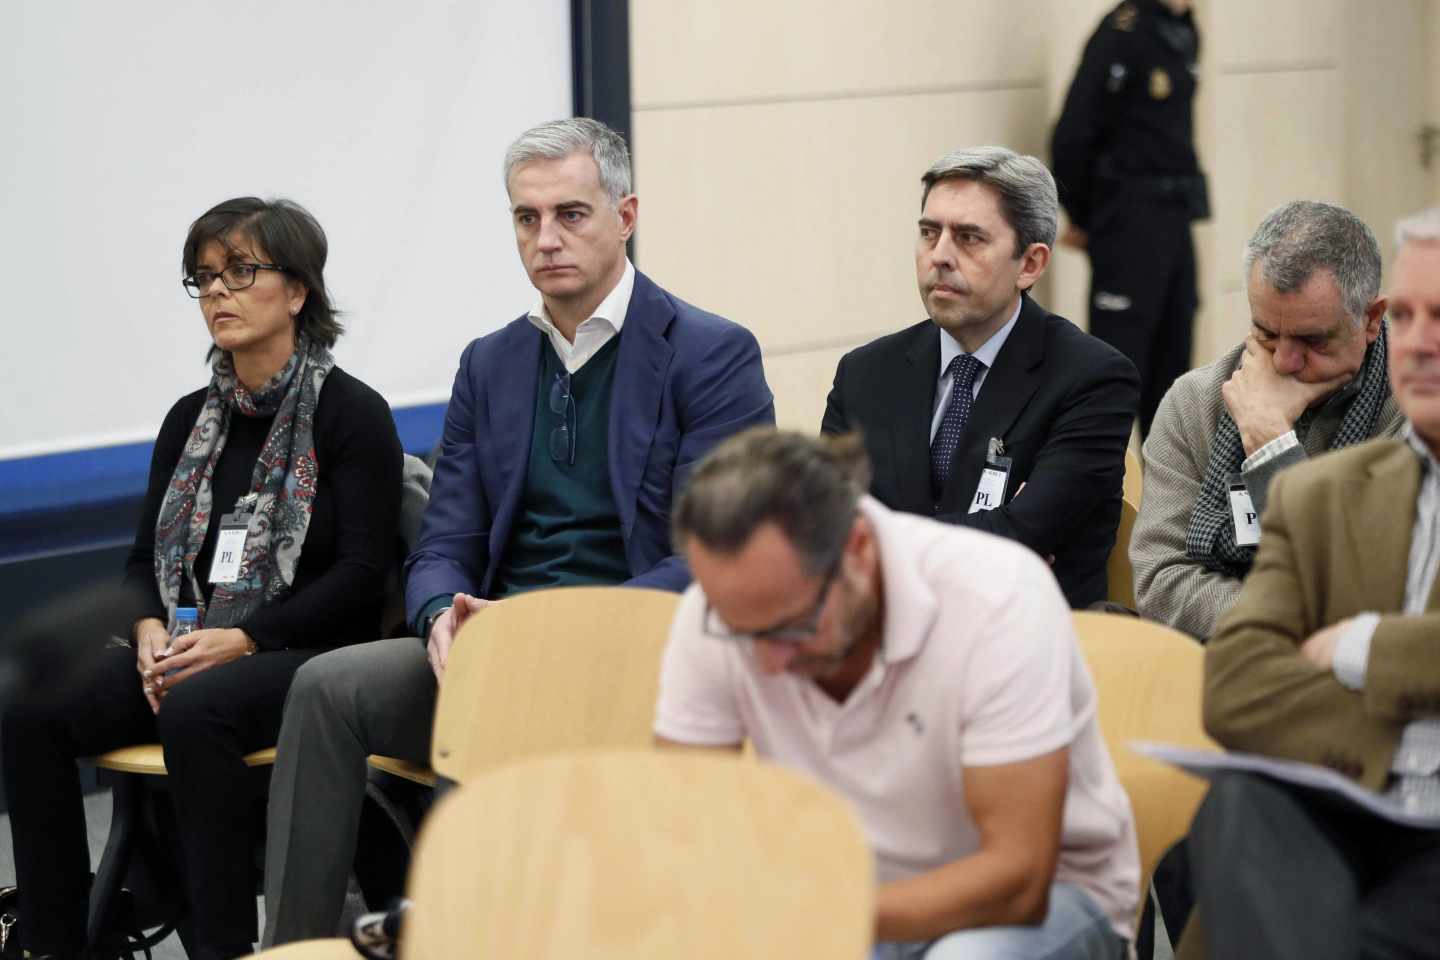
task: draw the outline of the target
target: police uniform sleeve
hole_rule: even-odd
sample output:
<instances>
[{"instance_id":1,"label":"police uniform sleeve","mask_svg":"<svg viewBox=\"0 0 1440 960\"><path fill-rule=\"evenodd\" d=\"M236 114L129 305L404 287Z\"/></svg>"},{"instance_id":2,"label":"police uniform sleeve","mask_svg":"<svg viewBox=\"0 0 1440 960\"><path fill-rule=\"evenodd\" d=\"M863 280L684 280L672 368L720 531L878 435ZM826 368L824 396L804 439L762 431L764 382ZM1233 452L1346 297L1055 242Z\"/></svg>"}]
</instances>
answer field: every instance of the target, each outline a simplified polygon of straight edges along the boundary
<instances>
[{"instance_id":1,"label":"police uniform sleeve","mask_svg":"<svg viewBox=\"0 0 1440 960\"><path fill-rule=\"evenodd\" d=\"M1088 230L1097 161L1103 152L1109 111L1107 85L1111 81L1111 67L1123 64L1120 58L1121 39L1107 18L1088 41L1053 133L1051 144L1052 164L1061 202L1073 224Z\"/></svg>"}]
</instances>

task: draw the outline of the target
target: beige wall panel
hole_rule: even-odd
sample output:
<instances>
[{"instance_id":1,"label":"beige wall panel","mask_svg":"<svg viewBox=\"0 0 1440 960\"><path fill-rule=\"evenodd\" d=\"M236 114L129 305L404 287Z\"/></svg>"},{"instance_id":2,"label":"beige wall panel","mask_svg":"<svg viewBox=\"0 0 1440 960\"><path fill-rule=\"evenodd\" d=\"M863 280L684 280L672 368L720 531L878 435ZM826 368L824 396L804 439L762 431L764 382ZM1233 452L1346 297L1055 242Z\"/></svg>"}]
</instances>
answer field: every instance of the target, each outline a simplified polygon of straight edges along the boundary
<instances>
[{"instance_id":1,"label":"beige wall panel","mask_svg":"<svg viewBox=\"0 0 1440 960\"><path fill-rule=\"evenodd\" d=\"M1430 0L1425 5L1425 18L1423 30L1426 40L1426 51L1425 64L1427 76L1425 103L1426 107L1426 123L1440 126L1440 2ZM1440 204L1440 140L1435 143L1437 150L1428 167L1427 204Z\"/></svg>"},{"instance_id":2,"label":"beige wall panel","mask_svg":"<svg viewBox=\"0 0 1440 960\"><path fill-rule=\"evenodd\" d=\"M1344 203L1345 130L1338 70L1323 70L1219 76L1211 92L1217 101L1215 140L1209 155L1215 234L1213 281L1223 290L1238 290L1244 285L1238 265L1246 240L1265 213L1283 201L1300 198Z\"/></svg>"},{"instance_id":3,"label":"beige wall panel","mask_svg":"<svg viewBox=\"0 0 1440 960\"><path fill-rule=\"evenodd\" d=\"M1193 365L1199 366L1212 362L1222 356L1247 336L1250 330L1250 316L1248 300L1243 289L1218 293L1206 304L1197 328L1193 354Z\"/></svg>"},{"instance_id":4,"label":"beige wall panel","mask_svg":"<svg viewBox=\"0 0 1440 960\"><path fill-rule=\"evenodd\" d=\"M781 428L812 432L818 432L835 371L841 357L864 340L847 345L795 353L765 354L764 359L766 378L775 397L777 423Z\"/></svg>"},{"instance_id":5,"label":"beige wall panel","mask_svg":"<svg viewBox=\"0 0 1440 960\"><path fill-rule=\"evenodd\" d=\"M1419 134L1427 119L1425 96L1419 95L1427 84L1427 34L1416 26L1426 24L1426 10L1434 5L1434 0L1388 0L1384 3L1351 5L1345 13L1347 47L1340 75L1346 121L1346 176L1343 195L1347 206L1370 225L1379 239L1387 266L1393 254L1391 236L1395 221L1426 206L1429 176L1421 164ZM1440 165L1440 154L1431 163Z\"/></svg>"},{"instance_id":6,"label":"beige wall panel","mask_svg":"<svg viewBox=\"0 0 1440 960\"><path fill-rule=\"evenodd\" d=\"M1051 263L1045 275L1045 286L1036 288L1035 297L1048 309L1071 320L1082 329L1088 329L1088 301L1091 269L1088 257L1081 251L1057 246L1052 253ZM1062 229L1065 218L1062 213Z\"/></svg>"},{"instance_id":7,"label":"beige wall panel","mask_svg":"<svg viewBox=\"0 0 1440 960\"><path fill-rule=\"evenodd\" d=\"M1210 59L1213 66L1223 73L1281 69L1307 65L1335 65L1346 40L1341 30L1342 8L1347 0L1202 0L1205 32L1201 54ZM1376 4L1348 0L1358 7L1370 8Z\"/></svg>"},{"instance_id":8,"label":"beige wall panel","mask_svg":"<svg viewBox=\"0 0 1440 960\"><path fill-rule=\"evenodd\" d=\"M1195 319L1191 360L1192 366L1207 363L1215 357L1213 344L1227 336L1223 329L1217 332L1212 318L1221 299L1221 278L1235 255L1221 252L1214 210L1223 186L1219 181L1220 152L1217 146L1222 132L1228 130L1230 118L1220 113L1218 62L1223 61L1224 53L1216 47L1217 23L1216 3L1211 0L1192 9L1201 34L1200 78L1193 113L1194 135L1200 167L1207 174L1213 217L1194 226L1200 305Z\"/></svg>"},{"instance_id":9,"label":"beige wall panel","mask_svg":"<svg viewBox=\"0 0 1440 960\"><path fill-rule=\"evenodd\" d=\"M1197 261L1198 278L1197 287L1200 303L1194 322L1191 363L1199 366L1215 358L1216 344L1222 344L1219 348L1223 353L1223 343L1231 342L1231 335L1224 322L1215 318L1226 316L1222 310L1225 296L1216 277L1227 269L1239 269L1232 266L1238 259L1238 255L1233 255L1227 260L1216 256L1217 243L1215 238L1218 232L1214 220L1194 223L1193 232Z\"/></svg>"},{"instance_id":10,"label":"beige wall panel","mask_svg":"<svg viewBox=\"0 0 1440 960\"><path fill-rule=\"evenodd\" d=\"M767 351L809 349L867 339L925 318L916 286L913 255L921 173L942 153L963 145L1002 143L1029 153L1041 149L1044 92L1031 90L639 112L634 117L637 189L641 200L636 264L678 295L750 327Z\"/></svg>"},{"instance_id":11,"label":"beige wall panel","mask_svg":"<svg viewBox=\"0 0 1440 960\"><path fill-rule=\"evenodd\" d=\"M685 0L631 0L632 97L636 110L681 104L790 99L923 90L946 91L1034 85L1044 76L1046 20L1010 0L916 0L898 4L875 0L737 0L730 2L689 2Z\"/></svg>"}]
</instances>

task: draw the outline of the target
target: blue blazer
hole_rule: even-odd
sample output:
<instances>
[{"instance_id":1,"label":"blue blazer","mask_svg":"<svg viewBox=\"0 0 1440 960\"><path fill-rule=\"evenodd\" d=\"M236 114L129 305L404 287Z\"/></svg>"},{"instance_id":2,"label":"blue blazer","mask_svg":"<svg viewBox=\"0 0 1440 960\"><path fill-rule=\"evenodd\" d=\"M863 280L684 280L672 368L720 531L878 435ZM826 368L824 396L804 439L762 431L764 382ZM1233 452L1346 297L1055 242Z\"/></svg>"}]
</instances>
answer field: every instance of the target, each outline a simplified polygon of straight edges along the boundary
<instances>
[{"instance_id":1,"label":"blue blazer","mask_svg":"<svg viewBox=\"0 0 1440 960\"><path fill-rule=\"evenodd\" d=\"M681 591L691 578L683 559L671 552L669 509L693 465L721 440L751 425L774 423L773 399L764 376L758 342L747 329L677 299L638 271L620 339L609 419L608 450L610 482L619 516L632 585ZM469 344L462 356L445 417L441 451L417 544L405 564L407 618L412 624L431 598L461 592L488 598L520 507L529 456L544 335L524 316Z\"/></svg>"}]
</instances>

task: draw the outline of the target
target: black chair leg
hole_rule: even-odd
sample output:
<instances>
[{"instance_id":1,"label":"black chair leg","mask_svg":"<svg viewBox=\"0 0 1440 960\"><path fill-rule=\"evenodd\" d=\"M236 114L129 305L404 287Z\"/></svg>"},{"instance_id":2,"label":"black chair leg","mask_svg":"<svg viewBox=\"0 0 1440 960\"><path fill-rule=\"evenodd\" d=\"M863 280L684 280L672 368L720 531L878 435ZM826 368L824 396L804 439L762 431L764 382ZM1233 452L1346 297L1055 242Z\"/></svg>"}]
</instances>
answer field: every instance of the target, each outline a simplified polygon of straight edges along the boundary
<instances>
[{"instance_id":1,"label":"black chair leg","mask_svg":"<svg viewBox=\"0 0 1440 960\"><path fill-rule=\"evenodd\" d=\"M173 809L164 778L151 778L146 784L146 796L124 885L133 893L136 928L174 927L186 914L187 906L180 874L178 842L173 829Z\"/></svg>"},{"instance_id":2,"label":"black chair leg","mask_svg":"<svg viewBox=\"0 0 1440 960\"><path fill-rule=\"evenodd\" d=\"M144 789L140 775L122 773L113 775L112 800L112 817L106 845L91 888L87 929L87 942L94 948L98 947L110 910L123 884L140 820Z\"/></svg>"}]
</instances>

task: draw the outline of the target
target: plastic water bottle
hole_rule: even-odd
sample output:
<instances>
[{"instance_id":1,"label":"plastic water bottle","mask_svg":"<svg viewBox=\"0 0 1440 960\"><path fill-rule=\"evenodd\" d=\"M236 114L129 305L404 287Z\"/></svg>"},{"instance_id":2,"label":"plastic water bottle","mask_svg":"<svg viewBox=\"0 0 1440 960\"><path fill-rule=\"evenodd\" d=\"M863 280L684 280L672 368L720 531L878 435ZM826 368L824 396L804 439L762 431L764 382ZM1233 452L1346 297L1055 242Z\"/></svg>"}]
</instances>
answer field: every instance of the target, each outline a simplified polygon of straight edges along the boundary
<instances>
[{"instance_id":1,"label":"plastic water bottle","mask_svg":"<svg viewBox=\"0 0 1440 960\"><path fill-rule=\"evenodd\" d=\"M175 613L175 625L170 634L170 642L166 650L167 655L175 651L175 642L180 636L199 630L198 611L196 607L177 607ZM168 677L176 671L164 671L163 675Z\"/></svg>"},{"instance_id":2,"label":"plastic water bottle","mask_svg":"<svg viewBox=\"0 0 1440 960\"><path fill-rule=\"evenodd\" d=\"M198 610L194 607L177 607L175 611L175 625L170 635L172 648L175 640L181 636L199 629L198 616Z\"/></svg>"}]
</instances>

